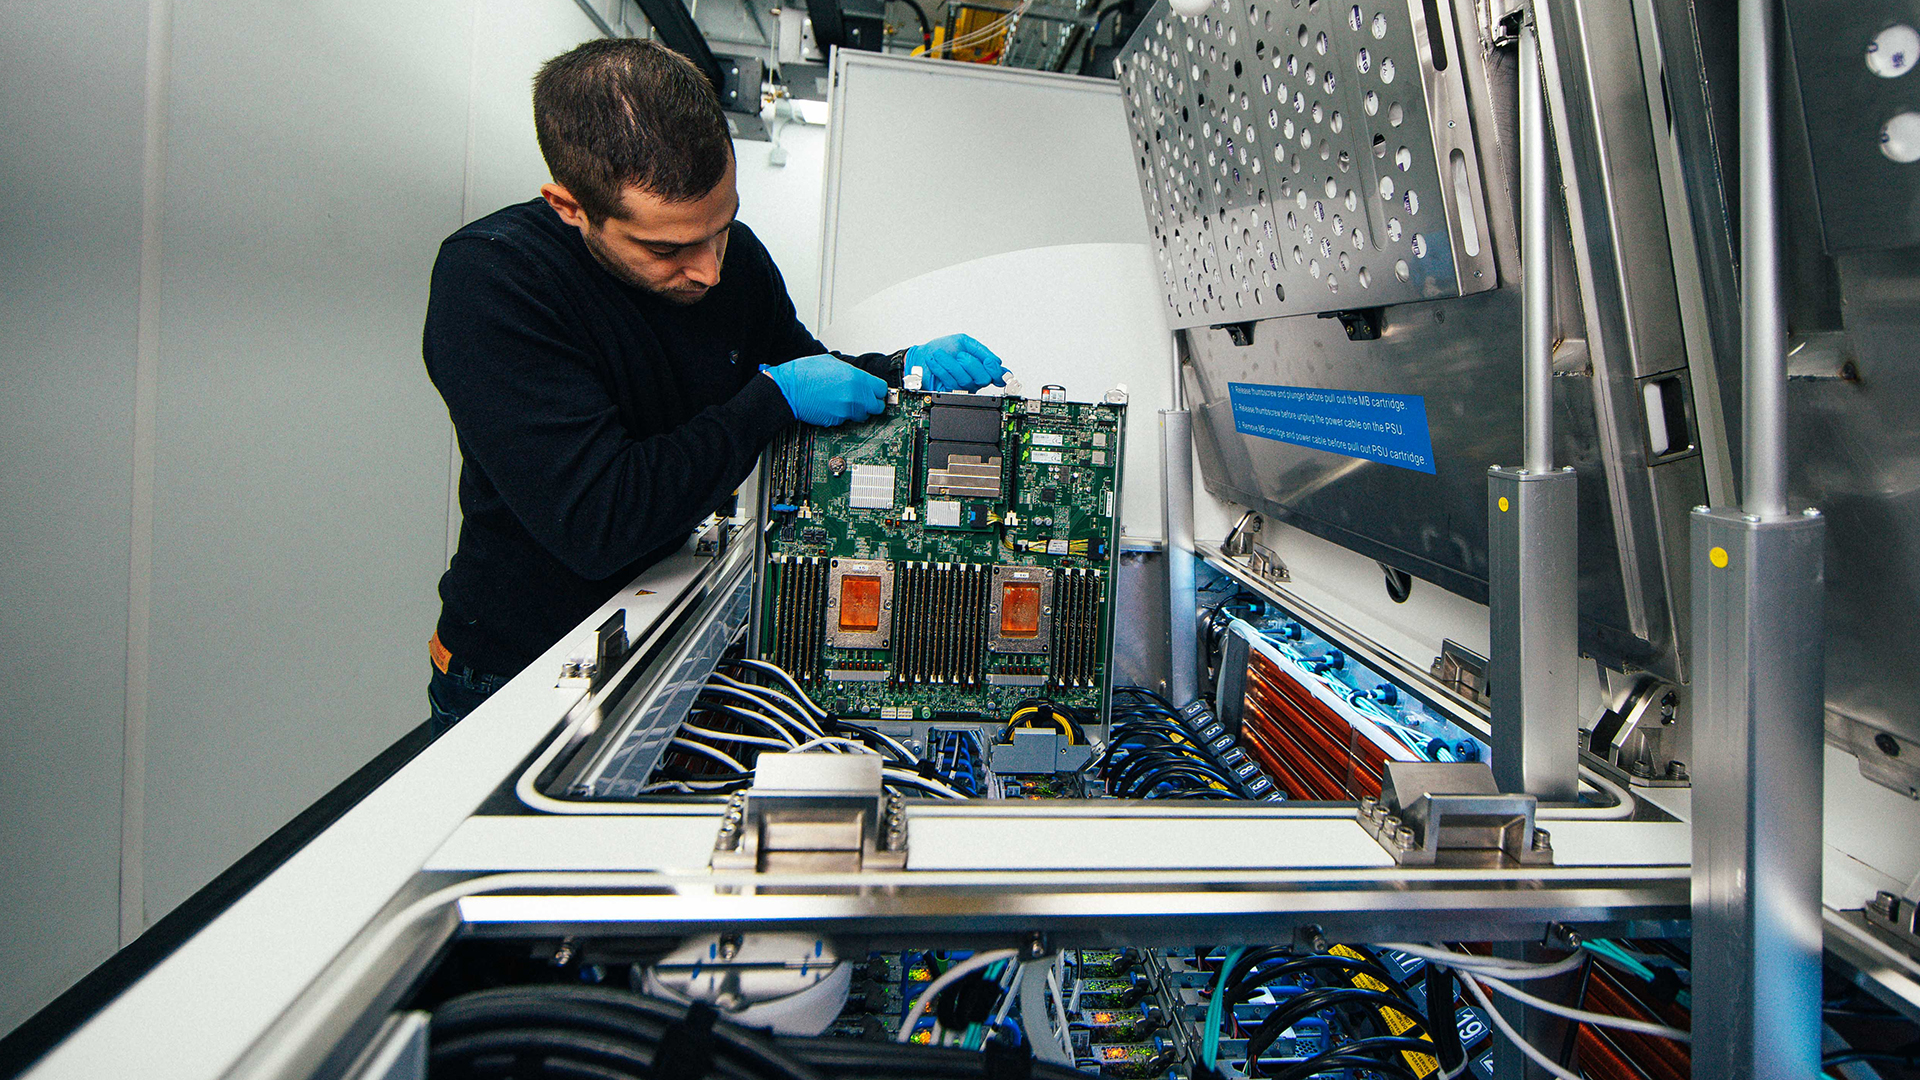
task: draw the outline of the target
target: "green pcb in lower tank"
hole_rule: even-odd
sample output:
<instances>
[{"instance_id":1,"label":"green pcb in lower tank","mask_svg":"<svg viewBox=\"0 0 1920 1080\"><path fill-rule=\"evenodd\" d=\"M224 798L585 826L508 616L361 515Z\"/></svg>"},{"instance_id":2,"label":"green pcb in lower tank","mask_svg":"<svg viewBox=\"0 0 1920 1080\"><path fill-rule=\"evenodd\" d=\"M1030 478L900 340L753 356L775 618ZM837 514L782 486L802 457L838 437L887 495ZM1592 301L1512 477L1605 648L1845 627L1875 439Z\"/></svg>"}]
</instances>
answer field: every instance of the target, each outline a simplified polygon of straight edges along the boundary
<instances>
[{"instance_id":1,"label":"green pcb in lower tank","mask_svg":"<svg viewBox=\"0 0 1920 1080\"><path fill-rule=\"evenodd\" d=\"M822 706L848 718L909 719L956 713L1005 718L1022 702L1036 698L1095 711L1103 706L1107 677L1125 403L897 391L881 417L833 429L795 425L776 438L764 465L768 510L761 632L761 655L791 672Z\"/></svg>"}]
</instances>

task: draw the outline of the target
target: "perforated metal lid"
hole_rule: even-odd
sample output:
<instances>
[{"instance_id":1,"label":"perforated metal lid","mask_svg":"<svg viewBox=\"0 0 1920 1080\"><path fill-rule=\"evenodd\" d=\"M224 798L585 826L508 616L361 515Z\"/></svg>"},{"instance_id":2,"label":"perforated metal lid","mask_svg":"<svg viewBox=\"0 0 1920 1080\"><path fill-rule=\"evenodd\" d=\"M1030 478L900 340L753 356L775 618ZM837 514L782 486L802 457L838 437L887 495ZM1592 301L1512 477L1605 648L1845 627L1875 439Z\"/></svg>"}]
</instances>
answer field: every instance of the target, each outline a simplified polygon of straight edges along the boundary
<instances>
[{"instance_id":1,"label":"perforated metal lid","mask_svg":"<svg viewBox=\"0 0 1920 1080\"><path fill-rule=\"evenodd\" d=\"M1177 327L1230 323L1282 315L1351 309L1476 292L1496 285L1476 151L1457 60L1457 39L1446 0L1373 0L1359 4L1322 0L1215 0L1203 15L1189 19L1173 14L1162 0L1115 62L1134 140L1135 160L1172 324ZM1444 26L1429 33L1429 11Z\"/></svg>"}]
</instances>

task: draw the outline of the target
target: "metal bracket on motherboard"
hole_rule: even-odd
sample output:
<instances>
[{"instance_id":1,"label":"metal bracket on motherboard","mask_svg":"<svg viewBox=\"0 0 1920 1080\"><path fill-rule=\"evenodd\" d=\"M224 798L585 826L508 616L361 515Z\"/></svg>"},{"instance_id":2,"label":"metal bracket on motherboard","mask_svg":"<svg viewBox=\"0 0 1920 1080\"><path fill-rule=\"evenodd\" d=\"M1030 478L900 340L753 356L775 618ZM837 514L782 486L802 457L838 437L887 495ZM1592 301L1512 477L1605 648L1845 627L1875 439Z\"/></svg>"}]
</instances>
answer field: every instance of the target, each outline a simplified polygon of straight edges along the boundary
<instances>
[{"instance_id":1,"label":"metal bracket on motherboard","mask_svg":"<svg viewBox=\"0 0 1920 1080\"><path fill-rule=\"evenodd\" d=\"M1505 862L1525 866L1552 865L1553 857L1550 834L1534 825L1537 800L1530 794L1500 794L1486 763L1387 762L1381 798L1361 798L1356 819L1402 865L1432 866Z\"/></svg>"},{"instance_id":2,"label":"metal bracket on motherboard","mask_svg":"<svg viewBox=\"0 0 1920 1080\"><path fill-rule=\"evenodd\" d=\"M847 873L876 870L904 870L908 854L903 800L884 791L881 757L864 754L767 754L758 757L753 787L732 797L716 838L711 863L714 870L768 873Z\"/></svg>"}]
</instances>

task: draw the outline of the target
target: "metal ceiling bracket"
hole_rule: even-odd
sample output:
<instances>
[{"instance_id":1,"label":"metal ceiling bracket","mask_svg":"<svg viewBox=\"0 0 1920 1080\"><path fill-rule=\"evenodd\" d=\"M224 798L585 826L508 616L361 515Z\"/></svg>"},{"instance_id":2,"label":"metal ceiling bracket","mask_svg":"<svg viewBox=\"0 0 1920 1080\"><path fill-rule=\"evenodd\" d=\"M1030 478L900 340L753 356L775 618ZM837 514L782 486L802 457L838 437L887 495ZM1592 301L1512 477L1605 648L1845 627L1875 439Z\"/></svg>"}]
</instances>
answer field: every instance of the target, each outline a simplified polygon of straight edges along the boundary
<instances>
[{"instance_id":1,"label":"metal ceiling bracket","mask_svg":"<svg viewBox=\"0 0 1920 1080\"><path fill-rule=\"evenodd\" d=\"M1376 340L1380 337L1384 307L1371 307L1370 308L1348 309L1320 313L1318 317L1325 319L1337 319L1341 324L1348 339L1353 341Z\"/></svg>"},{"instance_id":2,"label":"metal ceiling bracket","mask_svg":"<svg viewBox=\"0 0 1920 1080\"><path fill-rule=\"evenodd\" d=\"M1586 736L1584 749L1620 772L1621 776L1637 786L1688 786L1689 771L1685 762L1672 757L1671 735L1679 721L1679 688L1657 677L1642 672L1619 699L1604 711Z\"/></svg>"},{"instance_id":3,"label":"metal ceiling bracket","mask_svg":"<svg viewBox=\"0 0 1920 1080\"><path fill-rule=\"evenodd\" d=\"M1825 714L1826 741L1857 757L1860 774L1867 779L1920 801L1920 745L1870 724L1838 713L1830 709Z\"/></svg>"},{"instance_id":4,"label":"metal ceiling bracket","mask_svg":"<svg viewBox=\"0 0 1920 1080\"><path fill-rule=\"evenodd\" d=\"M1243 321L1219 325L1213 328L1225 330L1233 344L1238 347L1246 347L1252 345L1254 338L1254 329L1256 325L1254 321Z\"/></svg>"}]
</instances>

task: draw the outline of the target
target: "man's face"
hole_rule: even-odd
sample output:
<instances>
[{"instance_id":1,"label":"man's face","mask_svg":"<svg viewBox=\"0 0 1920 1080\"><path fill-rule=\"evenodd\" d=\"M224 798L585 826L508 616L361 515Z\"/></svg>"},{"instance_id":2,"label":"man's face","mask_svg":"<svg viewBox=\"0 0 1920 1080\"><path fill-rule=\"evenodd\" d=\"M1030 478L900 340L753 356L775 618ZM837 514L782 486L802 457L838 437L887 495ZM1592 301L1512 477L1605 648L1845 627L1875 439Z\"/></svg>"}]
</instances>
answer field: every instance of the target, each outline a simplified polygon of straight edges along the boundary
<instances>
[{"instance_id":1,"label":"man's face","mask_svg":"<svg viewBox=\"0 0 1920 1080\"><path fill-rule=\"evenodd\" d=\"M722 178L706 195L692 201L670 202L634 186L624 190L620 215L597 223L590 222L565 189L551 183L542 188L542 194L561 217L581 230L586 246L604 268L625 283L682 306L698 302L720 280L731 226L739 207L734 164L730 159Z\"/></svg>"}]
</instances>

